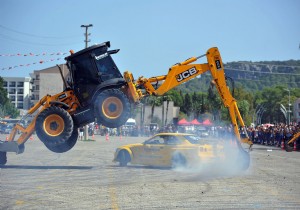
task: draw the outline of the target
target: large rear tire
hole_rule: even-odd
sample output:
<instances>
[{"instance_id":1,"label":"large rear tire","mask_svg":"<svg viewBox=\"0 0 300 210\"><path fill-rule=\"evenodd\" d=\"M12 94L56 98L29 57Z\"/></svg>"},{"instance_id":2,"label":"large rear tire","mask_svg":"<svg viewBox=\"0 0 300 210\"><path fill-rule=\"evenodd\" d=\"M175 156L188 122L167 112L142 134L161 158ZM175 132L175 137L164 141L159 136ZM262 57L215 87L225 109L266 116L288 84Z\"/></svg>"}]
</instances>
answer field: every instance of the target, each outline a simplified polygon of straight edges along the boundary
<instances>
[{"instance_id":1,"label":"large rear tire","mask_svg":"<svg viewBox=\"0 0 300 210\"><path fill-rule=\"evenodd\" d=\"M107 89L100 93L96 98L94 107L98 122L109 128L114 128L119 127L125 124L129 117L130 113L130 105L129 100L125 94L121 91L118 89Z\"/></svg>"},{"instance_id":2,"label":"large rear tire","mask_svg":"<svg viewBox=\"0 0 300 210\"><path fill-rule=\"evenodd\" d=\"M61 144L66 142L72 134L73 130L73 122L72 118L68 112L60 107L52 106L42 111L38 116L36 120L36 124L35 127L37 135L42 142L46 144Z\"/></svg>"},{"instance_id":3,"label":"large rear tire","mask_svg":"<svg viewBox=\"0 0 300 210\"><path fill-rule=\"evenodd\" d=\"M0 152L0 165L5 165L7 162L7 153L5 152Z\"/></svg>"},{"instance_id":4,"label":"large rear tire","mask_svg":"<svg viewBox=\"0 0 300 210\"><path fill-rule=\"evenodd\" d=\"M78 137L78 129L74 127L72 134L69 138L68 140L63 143L58 144L54 144L44 143L47 148L51 151L57 153L63 153L68 151L74 147L77 141Z\"/></svg>"}]
</instances>

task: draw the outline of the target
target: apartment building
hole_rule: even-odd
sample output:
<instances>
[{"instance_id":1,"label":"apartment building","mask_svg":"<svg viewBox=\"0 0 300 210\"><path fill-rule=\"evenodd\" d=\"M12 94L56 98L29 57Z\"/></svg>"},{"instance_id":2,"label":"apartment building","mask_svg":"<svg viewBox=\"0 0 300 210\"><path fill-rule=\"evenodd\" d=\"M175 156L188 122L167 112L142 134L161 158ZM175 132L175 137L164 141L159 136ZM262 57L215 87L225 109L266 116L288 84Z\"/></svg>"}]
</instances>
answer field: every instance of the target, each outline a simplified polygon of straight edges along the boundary
<instances>
[{"instance_id":1,"label":"apartment building","mask_svg":"<svg viewBox=\"0 0 300 210\"><path fill-rule=\"evenodd\" d=\"M30 107L30 95L31 83L30 85L31 78L29 77L3 77L4 83L4 90L5 88L8 94L8 97L11 101L14 106L21 111L21 115L23 110L28 110Z\"/></svg>"},{"instance_id":2,"label":"apartment building","mask_svg":"<svg viewBox=\"0 0 300 210\"><path fill-rule=\"evenodd\" d=\"M31 106L38 102L41 98L48 94L53 95L62 92L64 89L64 84L61 75L57 66L56 66L41 70L37 70L30 74L32 87L31 96ZM65 64L61 64L60 66L62 70L62 72L65 78L66 78L69 72Z\"/></svg>"}]
</instances>

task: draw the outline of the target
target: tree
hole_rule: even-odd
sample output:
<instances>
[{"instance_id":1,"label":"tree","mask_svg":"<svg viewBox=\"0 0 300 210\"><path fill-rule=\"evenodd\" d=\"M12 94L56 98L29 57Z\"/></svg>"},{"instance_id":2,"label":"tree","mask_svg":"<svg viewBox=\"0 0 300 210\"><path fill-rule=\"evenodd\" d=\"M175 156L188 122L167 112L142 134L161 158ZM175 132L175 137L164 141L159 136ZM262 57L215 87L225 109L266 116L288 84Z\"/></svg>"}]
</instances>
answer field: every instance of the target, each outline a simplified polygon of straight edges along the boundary
<instances>
[{"instance_id":1,"label":"tree","mask_svg":"<svg viewBox=\"0 0 300 210\"><path fill-rule=\"evenodd\" d=\"M188 94L188 93L184 95L184 100L182 108L181 106L180 109L181 111L187 114L187 116L190 116L193 111L192 102L192 100L190 94Z\"/></svg>"},{"instance_id":2,"label":"tree","mask_svg":"<svg viewBox=\"0 0 300 210\"><path fill-rule=\"evenodd\" d=\"M149 96L146 101L146 103L150 105L151 107L151 115L150 117L152 123L154 119L154 114L155 106L159 106L161 105L161 101L160 97L154 96Z\"/></svg>"},{"instance_id":3,"label":"tree","mask_svg":"<svg viewBox=\"0 0 300 210\"><path fill-rule=\"evenodd\" d=\"M166 124L167 126L168 118L167 120L169 107L169 102L173 100L171 95L168 93L166 93L162 96L163 100L163 104L165 100L166 102L167 100L167 104L165 118L165 122L163 122L165 126Z\"/></svg>"},{"instance_id":4,"label":"tree","mask_svg":"<svg viewBox=\"0 0 300 210\"><path fill-rule=\"evenodd\" d=\"M0 117L2 118L6 116L10 116L11 118L15 118L19 116L19 110L16 108L14 106L10 101L8 97L7 96L7 92L3 87L4 81L2 77L0 77Z\"/></svg>"}]
</instances>

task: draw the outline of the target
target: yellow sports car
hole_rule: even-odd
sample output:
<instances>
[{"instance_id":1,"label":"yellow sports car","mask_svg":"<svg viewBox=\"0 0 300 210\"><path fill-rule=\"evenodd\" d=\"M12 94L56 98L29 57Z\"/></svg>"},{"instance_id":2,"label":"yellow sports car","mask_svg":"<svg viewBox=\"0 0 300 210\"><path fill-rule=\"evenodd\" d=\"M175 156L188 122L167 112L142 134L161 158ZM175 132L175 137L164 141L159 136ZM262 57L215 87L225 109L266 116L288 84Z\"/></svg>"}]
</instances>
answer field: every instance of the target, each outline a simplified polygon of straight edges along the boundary
<instances>
[{"instance_id":1,"label":"yellow sports car","mask_svg":"<svg viewBox=\"0 0 300 210\"><path fill-rule=\"evenodd\" d=\"M223 161L225 155L224 150L224 145L216 143L209 143L209 139L203 139L196 135L184 133L159 133L142 143L131 144L122 146L117 149L114 155L114 162L119 162L119 166L126 166L128 163L151 166L168 167L175 167L182 166L187 167L204 163ZM237 151L246 151L238 149ZM249 164L244 167L248 168Z\"/></svg>"}]
</instances>

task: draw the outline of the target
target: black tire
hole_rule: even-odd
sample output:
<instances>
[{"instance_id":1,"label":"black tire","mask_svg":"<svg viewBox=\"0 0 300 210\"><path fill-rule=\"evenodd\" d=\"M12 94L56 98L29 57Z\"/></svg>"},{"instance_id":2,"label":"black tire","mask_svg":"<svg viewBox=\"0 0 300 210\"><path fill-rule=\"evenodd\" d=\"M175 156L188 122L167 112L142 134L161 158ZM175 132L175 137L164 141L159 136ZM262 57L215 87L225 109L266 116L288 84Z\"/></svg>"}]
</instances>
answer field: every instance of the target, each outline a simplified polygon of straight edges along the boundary
<instances>
[{"instance_id":1,"label":"black tire","mask_svg":"<svg viewBox=\"0 0 300 210\"><path fill-rule=\"evenodd\" d=\"M292 152L294 149L294 142L293 142L289 144L287 143L291 140L289 139L290 140L286 140L284 144L284 145L286 152Z\"/></svg>"},{"instance_id":2,"label":"black tire","mask_svg":"<svg viewBox=\"0 0 300 210\"><path fill-rule=\"evenodd\" d=\"M103 125L110 128L114 128L119 127L125 124L129 117L130 113L130 105L129 100L125 94L121 91L118 89L107 89L109 90L105 90L98 95L95 100L94 109L95 107L95 112L98 122Z\"/></svg>"},{"instance_id":3,"label":"black tire","mask_svg":"<svg viewBox=\"0 0 300 210\"><path fill-rule=\"evenodd\" d=\"M119 166L123 167L127 166L127 164L131 161L130 154L129 155L128 151L124 150L121 150L118 155Z\"/></svg>"},{"instance_id":4,"label":"black tire","mask_svg":"<svg viewBox=\"0 0 300 210\"><path fill-rule=\"evenodd\" d=\"M182 167L186 167L187 163L187 162L184 156L179 153L175 153L172 157L171 164L172 164L171 167L173 168Z\"/></svg>"},{"instance_id":5,"label":"black tire","mask_svg":"<svg viewBox=\"0 0 300 210\"><path fill-rule=\"evenodd\" d=\"M61 144L66 142L72 134L73 130L73 122L72 118L68 112L60 107L52 106L42 111L37 117L35 127L37 135L42 142L46 144Z\"/></svg>"},{"instance_id":6,"label":"black tire","mask_svg":"<svg viewBox=\"0 0 300 210\"><path fill-rule=\"evenodd\" d=\"M57 153L63 153L68 151L74 147L77 141L79 135L78 134L78 129L76 128L74 128L72 134L67 141L63 142L64 143L54 144L44 143L47 148L51 151Z\"/></svg>"},{"instance_id":7,"label":"black tire","mask_svg":"<svg viewBox=\"0 0 300 210\"><path fill-rule=\"evenodd\" d=\"M0 165L5 165L7 162L7 153L5 152L0 152Z\"/></svg>"}]
</instances>

